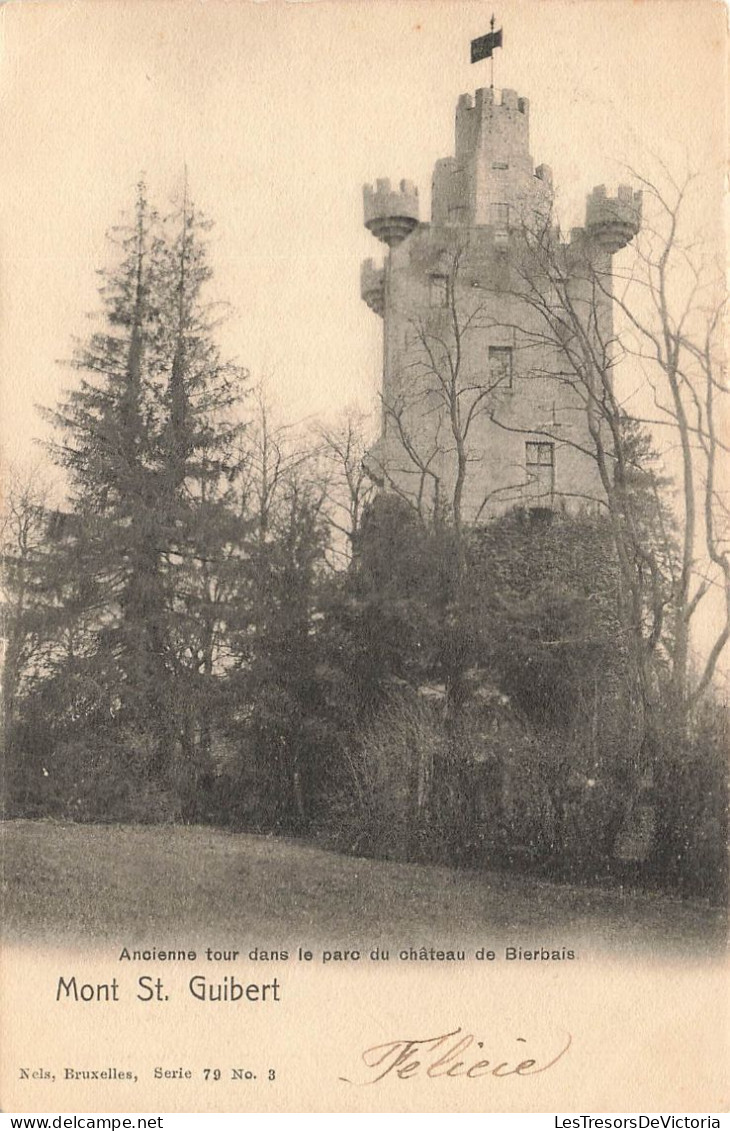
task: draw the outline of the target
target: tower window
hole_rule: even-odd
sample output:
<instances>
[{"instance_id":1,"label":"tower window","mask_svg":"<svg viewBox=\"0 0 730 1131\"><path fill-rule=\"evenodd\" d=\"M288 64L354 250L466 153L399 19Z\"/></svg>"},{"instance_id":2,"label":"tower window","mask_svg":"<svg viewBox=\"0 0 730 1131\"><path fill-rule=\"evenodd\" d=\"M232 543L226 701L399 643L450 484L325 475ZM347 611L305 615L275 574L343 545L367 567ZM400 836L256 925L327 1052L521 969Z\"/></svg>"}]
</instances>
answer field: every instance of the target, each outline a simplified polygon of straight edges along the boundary
<instances>
[{"instance_id":1,"label":"tower window","mask_svg":"<svg viewBox=\"0 0 730 1131\"><path fill-rule=\"evenodd\" d=\"M511 346L489 346L489 355L490 385L497 385L501 388L511 389L513 385L513 351Z\"/></svg>"},{"instance_id":2,"label":"tower window","mask_svg":"<svg viewBox=\"0 0 730 1131\"><path fill-rule=\"evenodd\" d=\"M528 497L535 505L539 505L542 499L542 505L548 505L554 491L555 455L553 442L526 442L526 470L528 483L527 488Z\"/></svg>"},{"instance_id":3,"label":"tower window","mask_svg":"<svg viewBox=\"0 0 730 1131\"><path fill-rule=\"evenodd\" d=\"M505 203L496 203L491 205L491 217L493 226L499 229L507 229L509 226L509 204Z\"/></svg>"},{"instance_id":4,"label":"tower window","mask_svg":"<svg viewBox=\"0 0 730 1131\"><path fill-rule=\"evenodd\" d=\"M448 304L448 280L446 276L438 275L434 275L430 277L429 303L431 307L446 307Z\"/></svg>"}]
</instances>

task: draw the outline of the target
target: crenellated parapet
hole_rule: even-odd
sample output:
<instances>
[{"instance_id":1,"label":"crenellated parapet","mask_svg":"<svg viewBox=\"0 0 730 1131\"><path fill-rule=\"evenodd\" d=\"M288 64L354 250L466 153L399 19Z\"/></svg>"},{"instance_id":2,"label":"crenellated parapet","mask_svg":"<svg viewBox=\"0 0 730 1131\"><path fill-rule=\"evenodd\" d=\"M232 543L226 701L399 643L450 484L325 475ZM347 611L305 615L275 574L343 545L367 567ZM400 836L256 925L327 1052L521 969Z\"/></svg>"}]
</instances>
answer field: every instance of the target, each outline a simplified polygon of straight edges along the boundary
<instances>
[{"instance_id":1,"label":"crenellated parapet","mask_svg":"<svg viewBox=\"0 0 730 1131\"><path fill-rule=\"evenodd\" d=\"M641 225L642 199L642 191L634 191L629 185L619 185L616 196L608 197L605 185L601 185L594 188L587 198L586 209L586 231L593 241L609 254L613 254L628 244L638 233Z\"/></svg>"},{"instance_id":2,"label":"crenellated parapet","mask_svg":"<svg viewBox=\"0 0 730 1131\"><path fill-rule=\"evenodd\" d=\"M385 272L383 267L376 267L372 258L363 261L361 265L360 280L361 297L372 311L382 318L384 314L385 298Z\"/></svg>"},{"instance_id":3,"label":"crenellated parapet","mask_svg":"<svg viewBox=\"0 0 730 1131\"><path fill-rule=\"evenodd\" d=\"M364 226L379 239L390 247L398 246L419 223L419 200L417 187L410 181L402 180L398 188L393 189L389 179L378 179L374 188L370 185L364 185Z\"/></svg>"},{"instance_id":4,"label":"crenellated parapet","mask_svg":"<svg viewBox=\"0 0 730 1131\"><path fill-rule=\"evenodd\" d=\"M485 87L476 90L475 96L465 93L460 95L457 104L457 116L466 111L476 111L476 118L482 118L486 114L501 110L518 112L526 118L529 116L529 100L518 95L516 91L506 88L500 91Z\"/></svg>"}]
</instances>

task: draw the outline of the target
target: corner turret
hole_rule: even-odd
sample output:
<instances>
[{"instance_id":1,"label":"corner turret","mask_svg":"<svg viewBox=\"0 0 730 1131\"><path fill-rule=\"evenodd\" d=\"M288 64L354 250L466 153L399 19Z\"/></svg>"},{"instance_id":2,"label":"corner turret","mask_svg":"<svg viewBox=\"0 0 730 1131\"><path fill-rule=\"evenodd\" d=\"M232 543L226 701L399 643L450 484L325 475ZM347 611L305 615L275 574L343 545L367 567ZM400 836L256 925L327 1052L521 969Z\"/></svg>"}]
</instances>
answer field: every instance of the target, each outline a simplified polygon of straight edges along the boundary
<instances>
[{"instance_id":1,"label":"corner turret","mask_svg":"<svg viewBox=\"0 0 730 1131\"><path fill-rule=\"evenodd\" d=\"M372 257L362 261L360 276L361 297L373 312L383 317L385 304L385 272L383 267L376 268Z\"/></svg>"},{"instance_id":2,"label":"corner turret","mask_svg":"<svg viewBox=\"0 0 730 1131\"><path fill-rule=\"evenodd\" d=\"M419 207L418 190L411 181L402 180L398 189L392 189L390 179L378 179L374 188L370 185L364 185L364 219L365 227L380 240L392 248L401 243L419 223Z\"/></svg>"},{"instance_id":3,"label":"corner turret","mask_svg":"<svg viewBox=\"0 0 730 1131\"><path fill-rule=\"evenodd\" d=\"M625 246L636 236L641 227L642 195L641 191L633 191L629 185L619 185L616 197L608 197L605 185L601 185L594 188L587 198L586 209L586 231L590 238L603 250L612 255Z\"/></svg>"}]
</instances>

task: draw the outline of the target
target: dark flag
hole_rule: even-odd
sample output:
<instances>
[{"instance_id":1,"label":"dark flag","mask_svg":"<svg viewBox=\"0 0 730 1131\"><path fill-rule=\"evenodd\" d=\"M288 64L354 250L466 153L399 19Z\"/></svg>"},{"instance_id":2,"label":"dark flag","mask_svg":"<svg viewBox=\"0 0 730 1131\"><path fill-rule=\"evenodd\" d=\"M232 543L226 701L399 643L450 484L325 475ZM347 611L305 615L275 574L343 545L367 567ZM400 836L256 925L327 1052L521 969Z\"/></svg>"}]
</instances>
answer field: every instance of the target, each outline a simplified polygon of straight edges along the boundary
<instances>
[{"instance_id":1,"label":"dark flag","mask_svg":"<svg viewBox=\"0 0 730 1131\"><path fill-rule=\"evenodd\" d=\"M483 59L492 57L494 49L502 46L502 28L497 31L493 31L483 36L471 41L471 64L475 63Z\"/></svg>"}]
</instances>

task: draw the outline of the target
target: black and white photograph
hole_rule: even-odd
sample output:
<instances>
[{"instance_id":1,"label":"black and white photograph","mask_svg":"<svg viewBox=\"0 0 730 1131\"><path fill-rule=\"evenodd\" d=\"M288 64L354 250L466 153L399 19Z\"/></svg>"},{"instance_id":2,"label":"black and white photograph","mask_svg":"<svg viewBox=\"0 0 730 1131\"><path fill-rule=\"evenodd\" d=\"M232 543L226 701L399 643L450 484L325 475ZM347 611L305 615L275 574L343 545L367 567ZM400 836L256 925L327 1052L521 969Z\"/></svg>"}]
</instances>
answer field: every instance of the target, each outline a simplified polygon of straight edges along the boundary
<instances>
[{"instance_id":1,"label":"black and white photograph","mask_svg":"<svg viewBox=\"0 0 730 1131\"><path fill-rule=\"evenodd\" d=\"M730 420L724 339L727 329L727 10L716 0L513 0L493 9L478 0L12 0L0 7L0 349L2 413L2 922L0 1105L4 1111L339 1112L724 1111L727 1100L728 701L730 640Z\"/></svg>"}]
</instances>

